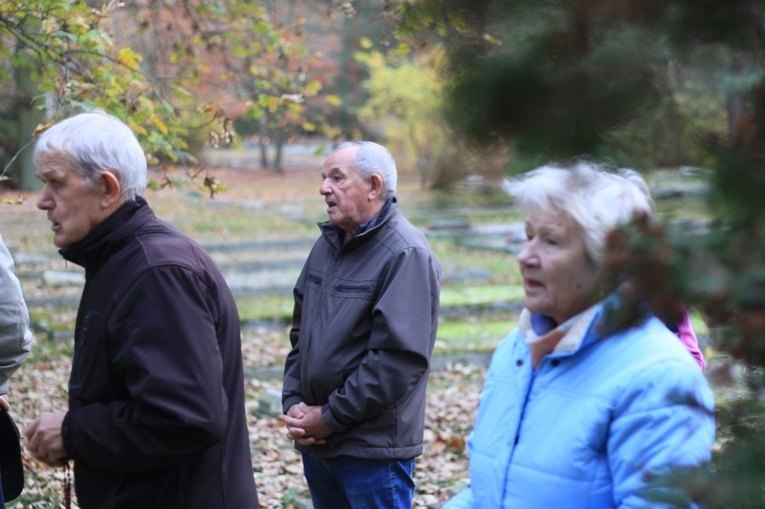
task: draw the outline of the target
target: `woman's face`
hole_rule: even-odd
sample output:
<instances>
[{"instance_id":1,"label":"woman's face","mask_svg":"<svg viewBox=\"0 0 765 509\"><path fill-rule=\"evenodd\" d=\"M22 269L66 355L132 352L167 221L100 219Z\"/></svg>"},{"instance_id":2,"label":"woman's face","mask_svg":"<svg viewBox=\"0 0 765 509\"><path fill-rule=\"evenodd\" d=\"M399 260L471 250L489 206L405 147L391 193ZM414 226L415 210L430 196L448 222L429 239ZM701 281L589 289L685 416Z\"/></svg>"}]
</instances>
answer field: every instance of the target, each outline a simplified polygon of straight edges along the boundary
<instances>
[{"instance_id":1,"label":"woman's face","mask_svg":"<svg viewBox=\"0 0 765 509\"><path fill-rule=\"evenodd\" d=\"M530 312L550 316L559 324L591 306L598 301L597 292L598 269L586 252L580 229L571 217L567 213L535 212L526 217L525 226L527 239L517 257L523 279L525 295L524 305Z\"/></svg>"}]
</instances>

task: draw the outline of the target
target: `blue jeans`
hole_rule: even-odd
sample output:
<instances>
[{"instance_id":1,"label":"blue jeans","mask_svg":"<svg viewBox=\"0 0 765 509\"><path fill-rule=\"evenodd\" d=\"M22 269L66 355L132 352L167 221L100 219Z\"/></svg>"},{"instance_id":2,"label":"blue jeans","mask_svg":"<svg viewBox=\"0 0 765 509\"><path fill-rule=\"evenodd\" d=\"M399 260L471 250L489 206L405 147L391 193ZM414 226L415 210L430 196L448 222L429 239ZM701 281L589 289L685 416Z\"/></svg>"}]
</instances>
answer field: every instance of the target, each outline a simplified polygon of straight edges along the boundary
<instances>
[{"instance_id":1,"label":"blue jeans","mask_svg":"<svg viewBox=\"0 0 765 509\"><path fill-rule=\"evenodd\" d=\"M304 472L310 491L314 509L412 509L415 484L413 478L415 459L399 460L374 460L344 456L320 460L302 454Z\"/></svg>"}]
</instances>

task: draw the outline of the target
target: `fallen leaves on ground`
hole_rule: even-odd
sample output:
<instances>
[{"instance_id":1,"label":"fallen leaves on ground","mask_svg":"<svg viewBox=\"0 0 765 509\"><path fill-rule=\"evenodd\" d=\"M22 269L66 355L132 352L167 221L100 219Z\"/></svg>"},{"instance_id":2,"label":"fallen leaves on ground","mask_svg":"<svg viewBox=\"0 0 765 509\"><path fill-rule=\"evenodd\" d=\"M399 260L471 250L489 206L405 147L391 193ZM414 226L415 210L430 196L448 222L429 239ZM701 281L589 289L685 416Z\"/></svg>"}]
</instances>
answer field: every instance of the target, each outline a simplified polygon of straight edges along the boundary
<instances>
[{"instance_id":1,"label":"fallen leaves on ground","mask_svg":"<svg viewBox=\"0 0 765 509\"><path fill-rule=\"evenodd\" d=\"M293 507L296 500L309 498L299 455L286 437L283 420L279 417L264 415L258 412L260 398L266 391L281 391L280 369L289 347L286 331L263 328L245 331L243 335L243 356L245 368L256 375L247 380L245 389L254 472L262 507L272 509ZM474 420L481 386L485 373L485 367L459 364L447 364L445 368L431 374L427 400L423 456L417 457L415 508L424 508L451 498L450 490L456 481L468 475L468 464L465 448L465 440ZM66 409L67 387L71 358L71 342L63 341L55 343L47 339L35 345L32 357L12 378L8 398L12 406L11 413L22 431L38 415L45 412ZM63 507L63 469L52 469L36 461L23 450L26 473L25 490L12 509ZM75 497L71 507L78 508Z\"/></svg>"}]
</instances>

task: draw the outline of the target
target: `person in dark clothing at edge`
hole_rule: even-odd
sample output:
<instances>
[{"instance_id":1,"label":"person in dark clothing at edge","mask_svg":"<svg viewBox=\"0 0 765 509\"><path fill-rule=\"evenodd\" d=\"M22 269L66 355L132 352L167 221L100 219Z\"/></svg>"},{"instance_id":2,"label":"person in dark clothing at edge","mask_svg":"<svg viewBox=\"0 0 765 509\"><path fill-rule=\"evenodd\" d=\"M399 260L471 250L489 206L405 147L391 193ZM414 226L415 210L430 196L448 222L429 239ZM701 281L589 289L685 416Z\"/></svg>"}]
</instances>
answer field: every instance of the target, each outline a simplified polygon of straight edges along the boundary
<instances>
[{"instance_id":1,"label":"person in dark clothing at edge","mask_svg":"<svg viewBox=\"0 0 765 509\"><path fill-rule=\"evenodd\" d=\"M321 236L315 243L294 289L294 309L290 340L292 348L286 359L282 402L288 436L301 452L305 476L310 490L314 509L362 508L411 509L415 487L413 476L416 456L422 454L426 389L438 320L441 269L423 233L416 229L398 210L395 194L397 178L395 161L386 148L371 142L346 142L334 146L323 166L320 193L325 199L329 221L319 224Z\"/></svg>"},{"instance_id":2,"label":"person in dark clothing at edge","mask_svg":"<svg viewBox=\"0 0 765 509\"><path fill-rule=\"evenodd\" d=\"M74 460L74 487L80 508L171 509L246 509L259 507L253 472L244 401L244 387L238 311L231 292L217 267L199 245L157 217L142 196L146 181L146 158L134 134L123 122L100 111L72 116L44 132L36 144L37 175L44 185L37 203L52 224L53 240L63 258L85 268L86 281L76 320L74 355L69 384L69 411L40 414L26 429L26 447L35 458L55 468Z\"/></svg>"}]
</instances>

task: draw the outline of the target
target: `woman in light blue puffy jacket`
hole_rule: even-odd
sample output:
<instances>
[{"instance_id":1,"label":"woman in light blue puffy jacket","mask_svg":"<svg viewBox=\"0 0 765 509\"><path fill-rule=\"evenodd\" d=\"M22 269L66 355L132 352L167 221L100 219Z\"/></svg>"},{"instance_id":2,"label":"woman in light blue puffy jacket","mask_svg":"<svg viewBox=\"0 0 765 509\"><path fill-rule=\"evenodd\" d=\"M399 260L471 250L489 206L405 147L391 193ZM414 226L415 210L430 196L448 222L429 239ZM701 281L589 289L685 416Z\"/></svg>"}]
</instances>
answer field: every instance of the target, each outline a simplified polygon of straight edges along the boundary
<instances>
[{"instance_id":1,"label":"woman in light blue puffy jacket","mask_svg":"<svg viewBox=\"0 0 765 509\"><path fill-rule=\"evenodd\" d=\"M525 292L524 308L517 328L504 339L493 356L480 401L476 423L468 441L471 483L445 505L447 509L473 508L556 509L694 507L693 501L677 489L661 485L662 476L707 464L714 439L714 405L712 393L691 354L667 327L644 309L636 325L618 328L613 318L623 304L618 291L606 296L600 268L605 238L610 231L652 210L646 184L638 174L628 169L616 175L594 164L579 162L568 168L547 165L507 184L507 191L515 198L525 218L527 240L518 255Z\"/></svg>"}]
</instances>

